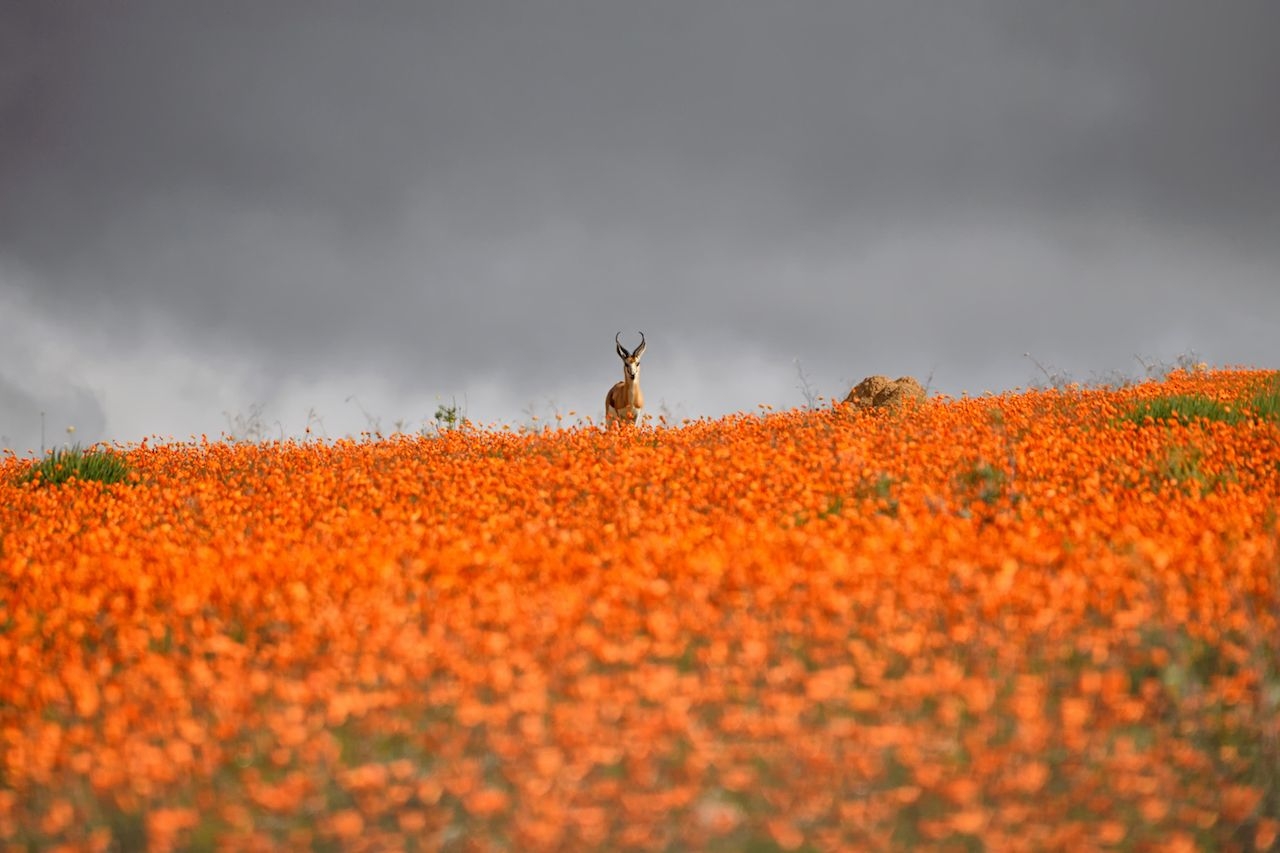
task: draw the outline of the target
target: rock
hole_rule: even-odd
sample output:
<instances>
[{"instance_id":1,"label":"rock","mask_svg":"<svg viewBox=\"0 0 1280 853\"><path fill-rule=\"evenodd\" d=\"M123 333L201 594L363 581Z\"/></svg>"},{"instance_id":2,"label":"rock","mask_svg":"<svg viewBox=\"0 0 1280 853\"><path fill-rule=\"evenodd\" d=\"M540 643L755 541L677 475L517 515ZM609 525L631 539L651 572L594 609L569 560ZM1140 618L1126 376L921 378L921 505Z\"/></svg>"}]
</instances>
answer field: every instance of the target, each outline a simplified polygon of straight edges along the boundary
<instances>
[{"instance_id":1,"label":"rock","mask_svg":"<svg viewBox=\"0 0 1280 853\"><path fill-rule=\"evenodd\" d=\"M876 375L868 377L853 388L843 402L852 404L860 408L885 407L896 407L906 403L916 403L923 402L926 396L924 389L917 380L909 376L905 376L893 381L886 376Z\"/></svg>"}]
</instances>

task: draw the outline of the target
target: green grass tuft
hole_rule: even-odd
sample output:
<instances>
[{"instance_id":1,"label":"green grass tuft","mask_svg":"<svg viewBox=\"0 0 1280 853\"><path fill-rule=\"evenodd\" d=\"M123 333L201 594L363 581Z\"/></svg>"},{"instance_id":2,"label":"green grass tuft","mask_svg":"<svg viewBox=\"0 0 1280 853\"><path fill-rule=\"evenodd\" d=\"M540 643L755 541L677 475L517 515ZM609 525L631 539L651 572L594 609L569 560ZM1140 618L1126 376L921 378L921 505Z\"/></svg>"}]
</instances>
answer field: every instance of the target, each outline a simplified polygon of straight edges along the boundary
<instances>
[{"instance_id":1,"label":"green grass tuft","mask_svg":"<svg viewBox=\"0 0 1280 853\"><path fill-rule=\"evenodd\" d=\"M29 469L23 477L23 482L31 482L46 485L59 485L74 479L82 481L95 481L108 484L124 481L129 477L130 467L122 455L107 449L83 449L78 446L52 451Z\"/></svg>"},{"instance_id":2,"label":"green grass tuft","mask_svg":"<svg viewBox=\"0 0 1280 853\"><path fill-rule=\"evenodd\" d=\"M1008 482L1008 476L1004 471L987 462L979 460L961 470L956 477L960 493L967 494L989 505L996 503L1005 492Z\"/></svg>"},{"instance_id":3,"label":"green grass tuft","mask_svg":"<svg viewBox=\"0 0 1280 853\"><path fill-rule=\"evenodd\" d=\"M1275 421L1280 421L1280 372L1272 374L1270 378L1259 386L1252 396L1246 399L1245 407L1256 416L1263 419Z\"/></svg>"},{"instance_id":4,"label":"green grass tuft","mask_svg":"<svg viewBox=\"0 0 1280 853\"><path fill-rule=\"evenodd\" d=\"M1236 424L1246 419L1249 415L1238 407L1232 407L1201 395L1172 395L1139 401L1126 417L1140 425L1148 420L1157 421L1177 420L1188 423L1201 419Z\"/></svg>"},{"instance_id":5,"label":"green grass tuft","mask_svg":"<svg viewBox=\"0 0 1280 853\"><path fill-rule=\"evenodd\" d=\"M1233 425L1255 419L1280 421L1280 373L1274 373L1250 394L1230 403L1223 403L1202 395L1190 394L1163 396L1140 401L1121 418L1142 425L1148 420L1156 422L1173 420L1189 423L1199 420L1215 421Z\"/></svg>"},{"instance_id":6,"label":"green grass tuft","mask_svg":"<svg viewBox=\"0 0 1280 853\"><path fill-rule=\"evenodd\" d=\"M1210 472L1201 464L1205 461L1205 455L1201 449L1192 445L1174 445L1167 448L1163 457L1157 460L1151 472L1151 488L1157 492L1168 482L1183 488L1198 486L1201 496L1218 489L1236 480L1237 474L1232 467L1224 471Z\"/></svg>"}]
</instances>

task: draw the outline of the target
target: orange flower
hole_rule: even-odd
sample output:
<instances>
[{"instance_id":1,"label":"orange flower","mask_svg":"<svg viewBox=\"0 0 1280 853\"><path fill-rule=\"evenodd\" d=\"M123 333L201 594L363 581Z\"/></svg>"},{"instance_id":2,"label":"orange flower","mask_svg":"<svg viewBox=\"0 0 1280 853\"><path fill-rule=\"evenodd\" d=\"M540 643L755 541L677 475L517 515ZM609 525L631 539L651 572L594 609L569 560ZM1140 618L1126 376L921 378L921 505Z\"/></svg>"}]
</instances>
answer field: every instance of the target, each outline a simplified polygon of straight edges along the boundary
<instances>
[{"instance_id":1,"label":"orange flower","mask_svg":"<svg viewBox=\"0 0 1280 853\"><path fill-rule=\"evenodd\" d=\"M75 816L75 809L67 799L57 799L50 806L45 813L40 825L41 831L51 836L56 836L71 824Z\"/></svg>"},{"instance_id":2,"label":"orange flower","mask_svg":"<svg viewBox=\"0 0 1280 853\"><path fill-rule=\"evenodd\" d=\"M363 817L355 809L345 809L332 814L328 821L328 830L338 837L345 840L353 840L359 837L363 831L365 826Z\"/></svg>"},{"instance_id":3,"label":"orange flower","mask_svg":"<svg viewBox=\"0 0 1280 853\"><path fill-rule=\"evenodd\" d=\"M951 827L955 832L972 835L981 832L988 822L988 814L984 809L972 808L952 814L949 820Z\"/></svg>"},{"instance_id":4,"label":"orange flower","mask_svg":"<svg viewBox=\"0 0 1280 853\"><path fill-rule=\"evenodd\" d=\"M784 818L769 819L767 826L770 834L779 847L785 850L797 850L804 844L805 838L804 833L791 821Z\"/></svg>"},{"instance_id":5,"label":"orange flower","mask_svg":"<svg viewBox=\"0 0 1280 853\"><path fill-rule=\"evenodd\" d=\"M1089 700L1082 698L1069 697L1062 700L1060 709L1063 725L1070 730L1080 729L1086 726L1092 714L1091 709L1092 704Z\"/></svg>"},{"instance_id":6,"label":"orange flower","mask_svg":"<svg viewBox=\"0 0 1280 853\"><path fill-rule=\"evenodd\" d=\"M1258 823L1254 839L1255 848L1259 850L1271 849L1280 836L1280 820L1272 818L1262 818Z\"/></svg>"},{"instance_id":7,"label":"orange flower","mask_svg":"<svg viewBox=\"0 0 1280 853\"><path fill-rule=\"evenodd\" d=\"M1223 818L1229 823L1237 824L1251 816L1262 799L1264 792L1260 789L1248 786L1238 785L1229 785L1222 791L1221 800L1221 809Z\"/></svg>"},{"instance_id":8,"label":"orange flower","mask_svg":"<svg viewBox=\"0 0 1280 853\"><path fill-rule=\"evenodd\" d=\"M947 843L959 832L996 849L1070 849L1144 842L1273 847L1280 827L1264 813L1276 795L1265 783L1275 727L1265 710L1280 633L1275 497L1280 491L1280 426L1253 403L1278 387L1275 373L1190 371L1130 387L1039 390L930 402L903 412L776 411L629 432L570 427L535 433L480 429L338 441L151 443L121 449L137 476L127 485L24 483L31 459L0 457L0 586L0 662L0 841L44 848L110 846L102 811L140 816L158 847L187 844L191 813L209 816L210 845L243 850L325 843L390 850L463 837L476 847L704 847L767 831L781 848L883 849L910 837ZM1162 414L1193 405L1207 417Z\"/></svg>"},{"instance_id":9,"label":"orange flower","mask_svg":"<svg viewBox=\"0 0 1280 853\"><path fill-rule=\"evenodd\" d=\"M508 808L510 801L509 795L503 791L492 787L486 787L474 791L463 799L464 806L470 814L479 817L490 817Z\"/></svg>"},{"instance_id":10,"label":"orange flower","mask_svg":"<svg viewBox=\"0 0 1280 853\"><path fill-rule=\"evenodd\" d=\"M1121 822L1112 820L1108 820L1100 823L1098 827L1098 839L1107 845L1116 845L1121 843L1128 833L1126 826Z\"/></svg>"}]
</instances>

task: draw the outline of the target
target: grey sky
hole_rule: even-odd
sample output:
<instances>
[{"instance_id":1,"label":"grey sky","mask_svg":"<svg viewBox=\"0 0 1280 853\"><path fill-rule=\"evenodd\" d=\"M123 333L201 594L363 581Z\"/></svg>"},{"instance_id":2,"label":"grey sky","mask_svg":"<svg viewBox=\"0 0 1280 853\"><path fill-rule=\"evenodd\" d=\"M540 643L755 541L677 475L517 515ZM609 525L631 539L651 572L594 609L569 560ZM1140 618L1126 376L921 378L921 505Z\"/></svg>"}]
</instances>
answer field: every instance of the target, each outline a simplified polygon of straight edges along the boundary
<instances>
[{"instance_id":1,"label":"grey sky","mask_svg":"<svg viewBox=\"0 0 1280 853\"><path fill-rule=\"evenodd\" d=\"M650 411L681 417L800 405L795 358L819 393L836 397L869 373L913 374L945 393L1003 390L1037 378L1024 353L1082 380L1195 350L1212 363L1280 367L1280 112L1273 106L1280 73L1280 5L1269 2L789 2L742 0L602 3L0 2L0 434L19 452L38 445L41 411L50 445L72 424L80 441L216 434L259 409L272 434L300 434L308 423L337 437L369 426L416 428L455 398L476 421L517 423L558 410L601 419L604 391L621 376L612 335L649 336L642 379Z\"/></svg>"}]
</instances>

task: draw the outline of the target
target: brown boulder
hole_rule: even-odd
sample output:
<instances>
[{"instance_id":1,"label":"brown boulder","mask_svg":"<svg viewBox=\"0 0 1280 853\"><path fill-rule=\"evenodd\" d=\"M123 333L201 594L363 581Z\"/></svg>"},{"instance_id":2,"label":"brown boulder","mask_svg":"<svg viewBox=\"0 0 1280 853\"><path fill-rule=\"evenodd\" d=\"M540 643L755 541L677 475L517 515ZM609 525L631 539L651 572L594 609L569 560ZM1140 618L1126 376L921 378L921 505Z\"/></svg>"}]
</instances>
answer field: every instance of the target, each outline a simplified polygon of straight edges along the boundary
<instances>
[{"instance_id":1,"label":"brown boulder","mask_svg":"<svg viewBox=\"0 0 1280 853\"><path fill-rule=\"evenodd\" d=\"M916 379L907 375L894 381L882 375L869 376L853 388L843 402L852 404L860 408L883 407L895 407L907 402L917 403L924 401L926 395L924 389Z\"/></svg>"}]
</instances>

